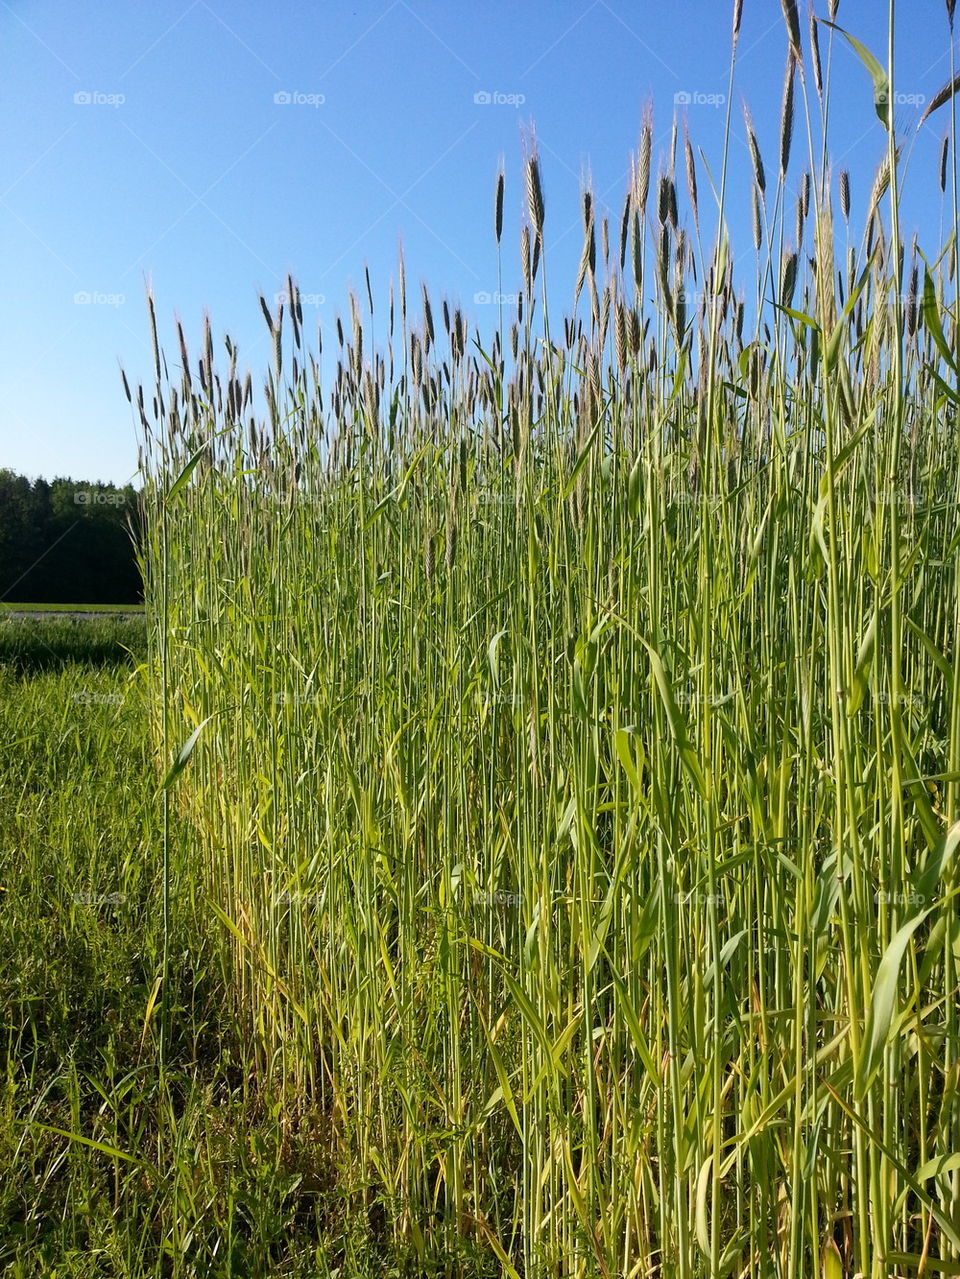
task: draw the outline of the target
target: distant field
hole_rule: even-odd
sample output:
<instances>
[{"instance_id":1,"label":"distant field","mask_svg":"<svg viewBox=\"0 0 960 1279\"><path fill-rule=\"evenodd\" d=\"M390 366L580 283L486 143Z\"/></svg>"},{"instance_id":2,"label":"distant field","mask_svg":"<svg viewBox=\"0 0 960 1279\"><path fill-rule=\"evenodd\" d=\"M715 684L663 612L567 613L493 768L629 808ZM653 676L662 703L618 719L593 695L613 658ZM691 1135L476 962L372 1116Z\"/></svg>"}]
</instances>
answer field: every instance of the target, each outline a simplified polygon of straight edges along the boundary
<instances>
[{"instance_id":1,"label":"distant field","mask_svg":"<svg viewBox=\"0 0 960 1279\"><path fill-rule=\"evenodd\" d=\"M19 673L37 672L46 669L58 669L68 662L81 663L87 666L110 667L131 654L141 661L146 652L146 633L144 618L135 614L69 616L36 614L10 617L0 613L0 663Z\"/></svg>"},{"instance_id":2,"label":"distant field","mask_svg":"<svg viewBox=\"0 0 960 1279\"><path fill-rule=\"evenodd\" d=\"M14 615L33 614L119 614L142 615L144 611L143 605L111 604L57 604L35 603L3 603L0 607L0 611Z\"/></svg>"}]
</instances>

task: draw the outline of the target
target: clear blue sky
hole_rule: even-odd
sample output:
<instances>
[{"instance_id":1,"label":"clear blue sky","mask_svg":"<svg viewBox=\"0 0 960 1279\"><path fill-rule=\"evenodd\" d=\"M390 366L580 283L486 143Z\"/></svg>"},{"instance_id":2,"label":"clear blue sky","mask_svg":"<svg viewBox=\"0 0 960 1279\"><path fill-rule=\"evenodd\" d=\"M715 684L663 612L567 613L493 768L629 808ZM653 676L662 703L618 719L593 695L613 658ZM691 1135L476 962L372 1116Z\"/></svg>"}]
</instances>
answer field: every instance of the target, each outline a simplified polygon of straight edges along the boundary
<instances>
[{"instance_id":1,"label":"clear blue sky","mask_svg":"<svg viewBox=\"0 0 960 1279\"><path fill-rule=\"evenodd\" d=\"M562 289L573 280L581 246L579 194L585 173L617 223L646 98L654 99L657 151L668 142L676 93L725 94L731 17L728 0L490 0L480 5L441 0L277 0L161 0L145 6L106 0L0 0L4 127L0 149L0 192L5 302L0 313L0 464L28 474L126 482L136 469L136 428L118 377L121 362L133 381L151 379L144 280L153 280L163 345L174 356L174 315L181 317L194 350L208 309L220 351L224 332L240 341L240 364L258 373L270 357L257 294L272 300L291 271L327 333L369 264L381 316L402 235L410 288L426 279L436 304L444 295L484 324L474 293L497 289L491 195L501 155L507 172L504 290L515 289L522 205L521 126L535 122L544 174L547 261ZM731 221L736 252L749 251L749 166L738 96L749 102L771 178L776 168L786 40L780 0L744 0L735 105ZM835 167L850 167L856 225L885 144L866 74L848 45L835 46L832 145ZM944 0L900 0L897 91L931 98L949 77L949 39ZM940 241L939 146L950 115L945 109L924 126L910 160L902 230L933 249ZM885 59L887 5L878 0L841 0L838 21ZM686 110L692 137L718 171L723 109L692 103ZM920 109L897 105L896 120L912 133ZM803 168L800 133L791 166L794 182ZM479 92L523 101L474 102ZM701 172L701 203L710 190Z\"/></svg>"}]
</instances>

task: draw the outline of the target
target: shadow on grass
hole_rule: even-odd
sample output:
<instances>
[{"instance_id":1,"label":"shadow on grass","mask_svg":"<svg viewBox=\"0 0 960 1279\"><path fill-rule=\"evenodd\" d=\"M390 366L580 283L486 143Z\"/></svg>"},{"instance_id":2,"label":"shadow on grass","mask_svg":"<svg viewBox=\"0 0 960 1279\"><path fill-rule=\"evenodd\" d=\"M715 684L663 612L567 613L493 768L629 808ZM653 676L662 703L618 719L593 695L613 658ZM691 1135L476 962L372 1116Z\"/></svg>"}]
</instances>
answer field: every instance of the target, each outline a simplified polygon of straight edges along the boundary
<instances>
[{"instance_id":1,"label":"shadow on grass","mask_svg":"<svg viewBox=\"0 0 960 1279\"><path fill-rule=\"evenodd\" d=\"M141 617L38 619L23 617L0 618L0 665L21 674L33 674L74 664L95 668L130 666L146 657L146 623Z\"/></svg>"}]
</instances>

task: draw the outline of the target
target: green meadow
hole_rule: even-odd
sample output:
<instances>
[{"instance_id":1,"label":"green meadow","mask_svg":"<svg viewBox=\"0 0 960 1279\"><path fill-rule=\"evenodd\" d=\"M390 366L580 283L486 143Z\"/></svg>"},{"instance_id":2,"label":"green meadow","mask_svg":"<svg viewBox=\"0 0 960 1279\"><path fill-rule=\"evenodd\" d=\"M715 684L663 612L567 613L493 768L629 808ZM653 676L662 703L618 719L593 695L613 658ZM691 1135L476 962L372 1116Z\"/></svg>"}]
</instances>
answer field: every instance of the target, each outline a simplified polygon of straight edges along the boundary
<instances>
[{"instance_id":1,"label":"green meadow","mask_svg":"<svg viewBox=\"0 0 960 1279\"><path fill-rule=\"evenodd\" d=\"M161 1074L157 1043L158 977L164 951L162 899L163 832L143 670L145 631L135 623L10 621L0 623L0 965L3 1070L0 1074L0 1272L15 1277L182 1275L380 1276L395 1273L382 1227L349 1208L358 1173L335 1165L322 1109L304 1102L283 1115L249 1071L244 1036L228 1008L219 924L205 907L195 878L193 833L177 818L167 826L169 888L167 1005L170 1030Z\"/></svg>"},{"instance_id":2,"label":"green meadow","mask_svg":"<svg viewBox=\"0 0 960 1279\"><path fill-rule=\"evenodd\" d=\"M140 615L144 612L142 606L131 604L40 604L19 603L15 604L4 604L2 612L15 614L38 614L49 615L64 614L68 615L93 614Z\"/></svg>"},{"instance_id":3,"label":"green meadow","mask_svg":"<svg viewBox=\"0 0 960 1279\"><path fill-rule=\"evenodd\" d=\"M573 297L557 296L546 255L549 191L532 135L516 190L501 171L492 188L492 250L503 254L505 203L523 208L519 288L486 335L454 304L408 283L403 259L386 299L359 294L320 352L305 329L295 281L275 311L261 298L272 354L261 382L239 370L233 341L164 353L150 296L156 384L125 388L141 425L146 620L6 621L0 631L0 711L6 743L0 793L6 1067L0 1127L0 1257L11 1274L430 1276L590 1279L869 1279L960 1274L960 888L960 451L954 88L932 86L920 124L949 122L938 173L913 172L892 111L893 45L880 56L783 0L786 63L779 154L762 157L751 123L737 185L751 191L753 254L730 246L732 90L723 152L707 167L679 117L664 154L654 154L652 109L645 115L623 208L608 218L584 190L582 258ZM866 115L886 145L870 196L856 208L845 171L829 162L830 76L843 62L863 77ZM899 201L908 180L942 203L945 241L925 247L902 236ZM733 4L733 86L742 11Z\"/></svg>"}]
</instances>

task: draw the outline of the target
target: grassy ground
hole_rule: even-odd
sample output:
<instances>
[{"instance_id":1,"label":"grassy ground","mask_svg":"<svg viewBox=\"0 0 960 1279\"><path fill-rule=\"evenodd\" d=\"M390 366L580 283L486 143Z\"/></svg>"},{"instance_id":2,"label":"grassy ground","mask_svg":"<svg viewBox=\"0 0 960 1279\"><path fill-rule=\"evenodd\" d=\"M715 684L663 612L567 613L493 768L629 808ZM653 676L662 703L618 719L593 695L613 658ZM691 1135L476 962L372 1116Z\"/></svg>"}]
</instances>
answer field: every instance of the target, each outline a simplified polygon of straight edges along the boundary
<instances>
[{"instance_id":1,"label":"grassy ground","mask_svg":"<svg viewBox=\"0 0 960 1279\"><path fill-rule=\"evenodd\" d=\"M187 832L174 815L171 821L170 1041L166 1071L157 1069L158 1004L151 1006L162 946L159 876L161 861L155 765L147 741L141 684L135 669L143 635L90 622L73 629L69 646L57 624L19 623L16 641L0 628L0 633L0 875L0 1006L4 1013L0 1058L0 1273L20 1279L60 1276L379 1275L408 1273L377 1246L377 1210L347 1170L328 1166L323 1116L292 1104L280 1109L264 1087L249 1087L238 1032L226 1015L223 982L192 882L181 874Z\"/></svg>"},{"instance_id":2,"label":"grassy ground","mask_svg":"<svg viewBox=\"0 0 960 1279\"><path fill-rule=\"evenodd\" d=\"M3 1005L10 1008L0 1125L0 1260L11 1274L507 1276L511 1279L861 1279L960 1274L960 504L958 240L923 253L899 229L906 137L890 109L893 72L852 42L875 82L864 112L888 130L870 201L859 208L829 162L829 82L793 3L783 2L788 48L778 173L748 130L755 264L728 237L726 187L746 193L730 117L742 5L736 2L716 218L692 141L654 157L654 118L646 112L620 221L608 225L587 189L579 280L559 327L546 282L543 185L533 137L523 166L522 291L487 342L448 301L406 292L404 263L384 316L356 297L332 382L323 393L293 280L275 314L261 297L274 358L260 390L215 359L210 323L199 359L166 359L151 314L157 384L139 388L147 535L141 556L152 625L8 622L0 730L11 745L0 779ZM960 219L960 193L940 163L944 226ZM493 206L499 266L506 179L498 175ZM142 675L117 657L118 642L145 654ZM951 81L924 113L951 103Z\"/></svg>"},{"instance_id":3,"label":"grassy ground","mask_svg":"<svg viewBox=\"0 0 960 1279\"><path fill-rule=\"evenodd\" d=\"M145 642L145 624L142 617L110 617L83 619L51 618L34 619L0 616L0 660L8 669L23 673L42 670L61 671L66 667L107 670L131 659L131 655L142 652Z\"/></svg>"},{"instance_id":4,"label":"grassy ground","mask_svg":"<svg viewBox=\"0 0 960 1279\"><path fill-rule=\"evenodd\" d=\"M0 609L16 614L30 613L51 614L55 613L78 614L82 613L99 614L126 614L143 615L143 605L115 604L79 604L3 603Z\"/></svg>"}]
</instances>

